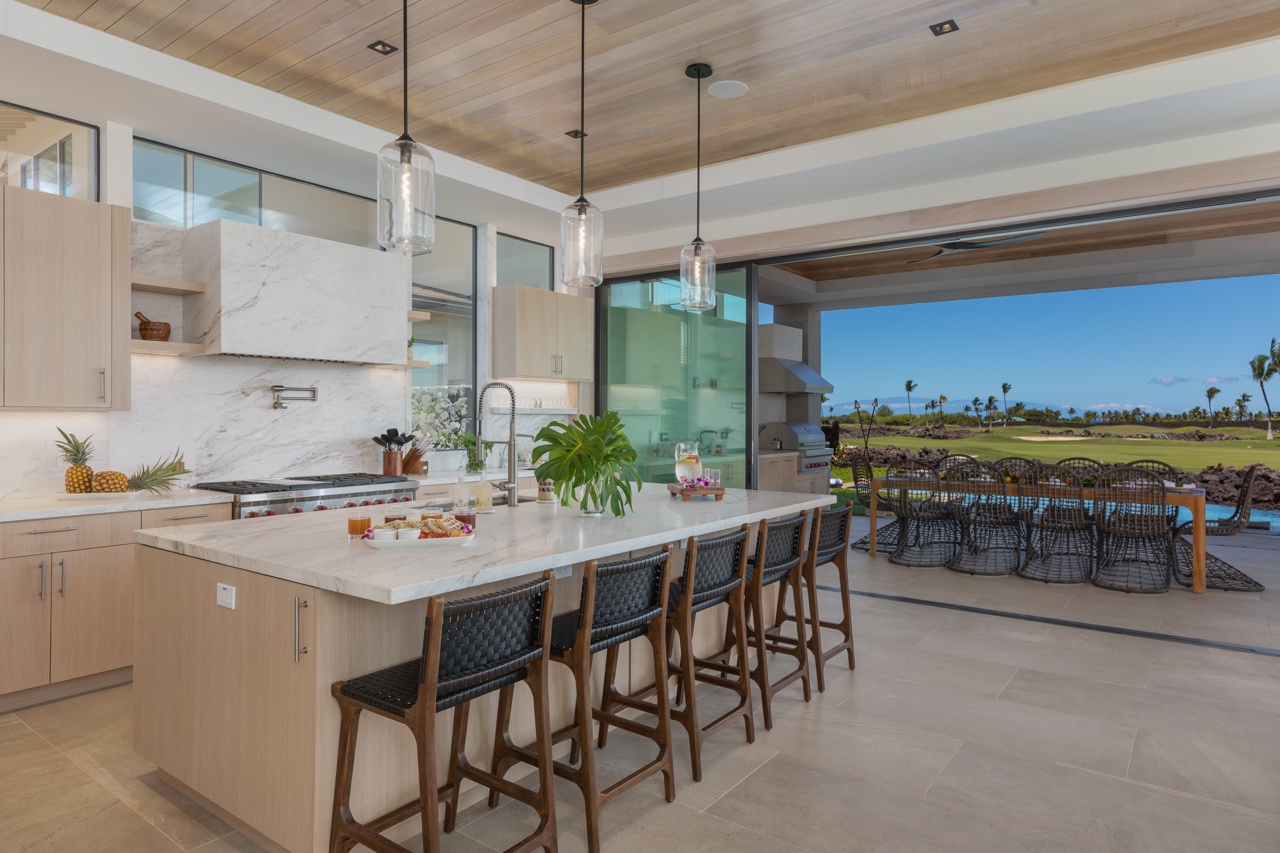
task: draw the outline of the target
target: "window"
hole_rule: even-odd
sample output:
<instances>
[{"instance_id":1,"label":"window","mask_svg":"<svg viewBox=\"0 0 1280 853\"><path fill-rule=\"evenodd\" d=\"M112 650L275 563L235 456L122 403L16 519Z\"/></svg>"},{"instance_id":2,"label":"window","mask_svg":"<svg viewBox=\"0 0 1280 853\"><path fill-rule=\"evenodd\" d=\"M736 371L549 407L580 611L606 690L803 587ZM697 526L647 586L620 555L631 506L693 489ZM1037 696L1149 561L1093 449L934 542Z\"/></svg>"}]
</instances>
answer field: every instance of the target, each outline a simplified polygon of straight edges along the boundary
<instances>
[{"instance_id":1,"label":"window","mask_svg":"<svg viewBox=\"0 0 1280 853\"><path fill-rule=\"evenodd\" d=\"M550 290L554 290L554 249L550 246L499 233L496 246L497 266L496 284L500 286L507 285L525 285Z\"/></svg>"},{"instance_id":2,"label":"window","mask_svg":"<svg viewBox=\"0 0 1280 853\"><path fill-rule=\"evenodd\" d=\"M97 128L0 102L0 182L38 191L96 201L98 194L97 165L98 150Z\"/></svg>"}]
</instances>

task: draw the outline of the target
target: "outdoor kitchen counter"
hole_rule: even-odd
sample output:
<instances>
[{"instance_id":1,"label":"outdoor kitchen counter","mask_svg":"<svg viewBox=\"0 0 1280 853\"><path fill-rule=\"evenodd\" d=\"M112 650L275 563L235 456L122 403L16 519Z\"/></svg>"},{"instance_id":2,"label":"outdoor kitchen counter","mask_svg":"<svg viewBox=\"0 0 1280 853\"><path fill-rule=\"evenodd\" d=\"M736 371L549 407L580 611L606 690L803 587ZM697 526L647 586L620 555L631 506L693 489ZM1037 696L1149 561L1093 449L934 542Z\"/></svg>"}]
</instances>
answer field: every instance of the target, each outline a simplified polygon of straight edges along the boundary
<instances>
[{"instance_id":1,"label":"outdoor kitchen counter","mask_svg":"<svg viewBox=\"0 0 1280 853\"><path fill-rule=\"evenodd\" d=\"M439 545L409 552L372 550L367 543L345 541L347 509L138 532L133 706L135 750L159 767L159 776L269 849L314 853L327 852L340 714L331 693L332 684L421 656L428 596L517 581L551 567L574 566L573 573L555 582L555 611L564 612L578 606L583 561L605 559L830 504L829 496L730 490L723 500L674 501L661 485L646 485L625 518L583 518L572 508L530 503L480 517L476 540L468 545ZM356 815L380 814L411 800L418 794L414 743L406 728L367 713L361 720L352 807ZM478 766L489 766L497 693L474 699L467 754ZM616 682L626 692L652 685L652 657L644 637L622 647ZM552 667L548 681L553 728L572 720L573 682L565 667ZM724 639L724 607L700 613L692 642L702 652ZM535 732L527 692L519 690L512 719L512 738L528 744ZM438 726L434 753L440 770L449 753L450 724ZM418 818L387 831L402 840L421 830ZM462 807L478 800L483 788L463 790ZM679 572L682 558L677 554L670 571ZM775 610L766 600L766 623Z\"/></svg>"},{"instance_id":2,"label":"outdoor kitchen counter","mask_svg":"<svg viewBox=\"0 0 1280 853\"><path fill-rule=\"evenodd\" d=\"M622 518L582 518L574 508L531 502L479 516L475 539L467 544L440 543L413 550L377 551L366 542L346 540L346 517L361 510L351 509L138 531L137 543L311 587L387 604L398 604L621 554L734 528L740 525L831 504L831 497L731 489L722 500L674 501L666 490L651 484L635 495L634 510Z\"/></svg>"}]
</instances>

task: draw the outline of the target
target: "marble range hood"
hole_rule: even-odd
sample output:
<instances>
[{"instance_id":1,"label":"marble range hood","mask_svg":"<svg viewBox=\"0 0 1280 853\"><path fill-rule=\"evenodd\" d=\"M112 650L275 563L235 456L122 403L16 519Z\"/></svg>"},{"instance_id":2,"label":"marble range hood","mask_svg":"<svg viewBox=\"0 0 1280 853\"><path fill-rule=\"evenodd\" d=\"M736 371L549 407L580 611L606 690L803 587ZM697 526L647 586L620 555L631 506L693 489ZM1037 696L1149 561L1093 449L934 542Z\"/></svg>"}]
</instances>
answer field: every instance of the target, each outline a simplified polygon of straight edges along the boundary
<instances>
[{"instance_id":1,"label":"marble range hood","mask_svg":"<svg viewBox=\"0 0 1280 853\"><path fill-rule=\"evenodd\" d=\"M217 220L188 229L183 240L183 278L206 283L205 293L190 297L183 313L188 339L204 344L206 355L234 355L394 365L406 365L407 314L409 303L410 258L400 255L228 220Z\"/></svg>"}]
</instances>

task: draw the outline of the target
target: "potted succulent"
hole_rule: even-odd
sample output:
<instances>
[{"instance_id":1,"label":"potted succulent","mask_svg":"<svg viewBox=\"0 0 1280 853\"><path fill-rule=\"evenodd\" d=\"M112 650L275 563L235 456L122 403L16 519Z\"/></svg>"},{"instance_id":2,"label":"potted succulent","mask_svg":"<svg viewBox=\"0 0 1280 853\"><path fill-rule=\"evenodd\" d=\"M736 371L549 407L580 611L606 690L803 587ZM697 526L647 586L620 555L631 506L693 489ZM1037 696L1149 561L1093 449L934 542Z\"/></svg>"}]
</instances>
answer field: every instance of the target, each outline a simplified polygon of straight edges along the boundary
<instances>
[{"instance_id":1,"label":"potted succulent","mask_svg":"<svg viewBox=\"0 0 1280 853\"><path fill-rule=\"evenodd\" d=\"M537 481L553 480L555 492L562 506L577 505L582 515L599 516L607 509L616 517L621 517L632 504L633 482L637 492L641 487L636 452L623 430L620 415L615 411L609 411L600 416L580 415L567 424L555 420L539 431L532 455Z\"/></svg>"}]
</instances>

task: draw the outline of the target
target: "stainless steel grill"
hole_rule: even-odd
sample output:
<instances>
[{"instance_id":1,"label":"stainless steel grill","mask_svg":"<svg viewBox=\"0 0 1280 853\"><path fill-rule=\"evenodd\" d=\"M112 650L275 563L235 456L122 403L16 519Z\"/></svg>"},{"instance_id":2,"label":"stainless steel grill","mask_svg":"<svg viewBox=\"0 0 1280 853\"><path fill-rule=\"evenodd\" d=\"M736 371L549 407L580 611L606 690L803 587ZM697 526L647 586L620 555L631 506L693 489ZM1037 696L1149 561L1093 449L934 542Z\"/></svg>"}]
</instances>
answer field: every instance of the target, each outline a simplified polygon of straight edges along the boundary
<instances>
[{"instance_id":1,"label":"stainless steel grill","mask_svg":"<svg viewBox=\"0 0 1280 853\"><path fill-rule=\"evenodd\" d=\"M764 451L773 450L798 451L798 475L829 475L832 452L820 427L815 424L804 422L772 422L764 426L760 434L760 449Z\"/></svg>"}]
</instances>

